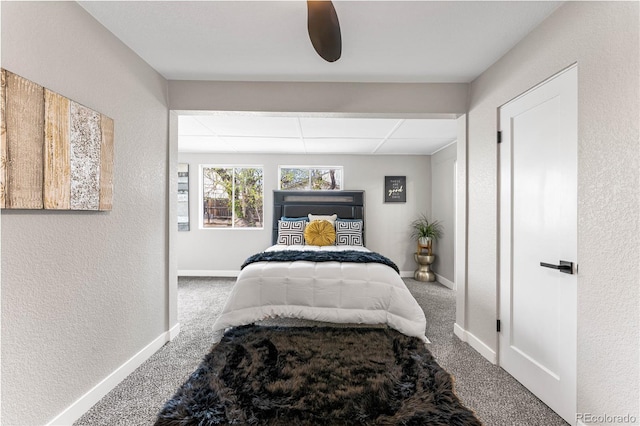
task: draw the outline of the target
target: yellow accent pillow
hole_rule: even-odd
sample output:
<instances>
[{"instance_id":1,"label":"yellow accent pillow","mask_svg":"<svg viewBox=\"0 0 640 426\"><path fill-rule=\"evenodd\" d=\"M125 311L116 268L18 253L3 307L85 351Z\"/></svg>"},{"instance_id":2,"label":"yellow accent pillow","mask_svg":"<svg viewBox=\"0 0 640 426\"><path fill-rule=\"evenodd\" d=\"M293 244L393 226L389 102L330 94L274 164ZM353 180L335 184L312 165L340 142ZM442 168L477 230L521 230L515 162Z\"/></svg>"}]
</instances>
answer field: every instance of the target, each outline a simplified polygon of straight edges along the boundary
<instances>
[{"instance_id":1,"label":"yellow accent pillow","mask_svg":"<svg viewBox=\"0 0 640 426\"><path fill-rule=\"evenodd\" d=\"M326 220L315 220L308 224L304 232L305 241L307 245L325 246L332 245L335 243L336 236L335 229L332 223Z\"/></svg>"}]
</instances>

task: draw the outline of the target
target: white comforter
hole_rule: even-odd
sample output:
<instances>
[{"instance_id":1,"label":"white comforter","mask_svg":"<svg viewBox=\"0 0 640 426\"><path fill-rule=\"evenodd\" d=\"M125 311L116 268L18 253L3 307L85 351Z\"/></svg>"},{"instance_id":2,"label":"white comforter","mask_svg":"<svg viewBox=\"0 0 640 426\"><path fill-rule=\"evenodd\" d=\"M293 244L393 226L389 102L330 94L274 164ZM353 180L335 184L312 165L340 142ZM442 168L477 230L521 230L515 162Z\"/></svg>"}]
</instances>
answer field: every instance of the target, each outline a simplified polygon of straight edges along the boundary
<instances>
[{"instance_id":1,"label":"white comforter","mask_svg":"<svg viewBox=\"0 0 640 426\"><path fill-rule=\"evenodd\" d=\"M426 342L425 332L426 322L424 313L396 271L387 265L375 263L350 263L328 262L290 261L286 262L257 262L246 266L239 275L221 315L214 324L214 331L222 331L229 327L244 325L270 318L285 317L337 323L385 324L407 335L417 337ZM370 251L366 248L349 246L328 246L322 247L306 246L273 246L266 250L353 250Z\"/></svg>"}]
</instances>

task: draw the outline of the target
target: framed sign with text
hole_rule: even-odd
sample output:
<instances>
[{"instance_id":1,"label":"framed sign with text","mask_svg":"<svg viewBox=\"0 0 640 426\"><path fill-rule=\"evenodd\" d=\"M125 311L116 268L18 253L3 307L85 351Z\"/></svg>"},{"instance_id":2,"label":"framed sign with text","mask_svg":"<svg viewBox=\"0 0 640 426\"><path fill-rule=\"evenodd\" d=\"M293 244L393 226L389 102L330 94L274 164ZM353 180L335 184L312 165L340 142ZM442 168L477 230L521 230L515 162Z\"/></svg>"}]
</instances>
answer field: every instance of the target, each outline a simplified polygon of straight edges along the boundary
<instances>
[{"instance_id":1,"label":"framed sign with text","mask_svg":"<svg viewBox=\"0 0 640 426\"><path fill-rule=\"evenodd\" d=\"M384 203L401 202L406 202L406 176L385 176L384 189Z\"/></svg>"}]
</instances>

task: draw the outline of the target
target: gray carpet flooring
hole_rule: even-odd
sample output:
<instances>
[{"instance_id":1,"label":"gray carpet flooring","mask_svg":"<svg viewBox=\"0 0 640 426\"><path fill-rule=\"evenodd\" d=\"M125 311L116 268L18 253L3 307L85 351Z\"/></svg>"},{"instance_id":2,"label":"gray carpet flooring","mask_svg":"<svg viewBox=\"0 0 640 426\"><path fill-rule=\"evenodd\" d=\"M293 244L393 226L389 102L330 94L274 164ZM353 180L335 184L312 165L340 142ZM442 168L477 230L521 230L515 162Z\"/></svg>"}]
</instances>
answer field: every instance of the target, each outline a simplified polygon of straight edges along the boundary
<instances>
[{"instance_id":1,"label":"gray carpet flooring","mask_svg":"<svg viewBox=\"0 0 640 426\"><path fill-rule=\"evenodd\" d=\"M181 330L179 336L164 346L75 423L76 426L115 426L152 425L159 410L196 368L210 348L213 337L211 326L219 314L235 279L229 278L179 278L178 309ZM427 320L427 335L432 343L428 345L439 364L454 376L456 393L467 407L473 410L485 425L507 426L536 425L544 426L567 425L563 420L502 369L492 364L452 333L455 319L455 292L437 283L424 283L408 278L404 281L425 312Z\"/></svg>"}]
</instances>

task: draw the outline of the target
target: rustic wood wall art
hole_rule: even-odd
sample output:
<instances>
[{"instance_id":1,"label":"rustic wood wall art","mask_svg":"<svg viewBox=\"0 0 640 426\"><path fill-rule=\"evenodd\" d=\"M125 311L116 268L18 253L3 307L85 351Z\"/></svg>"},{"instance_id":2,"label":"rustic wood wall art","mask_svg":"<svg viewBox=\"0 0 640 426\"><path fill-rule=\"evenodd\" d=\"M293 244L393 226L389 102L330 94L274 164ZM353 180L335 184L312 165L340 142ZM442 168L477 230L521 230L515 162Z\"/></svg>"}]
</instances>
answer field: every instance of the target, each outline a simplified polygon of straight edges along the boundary
<instances>
[{"instance_id":1,"label":"rustic wood wall art","mask_svg":"<svg viewBox=\"0 0 640 426\"><path fill-rule=\"evenodd\" d=\"M111 210L113 189L113 150L114 124L112 119L6 70L1 69L0 138L0 208L7 209L105 210Z\"/></svg>"}]
</instances>

